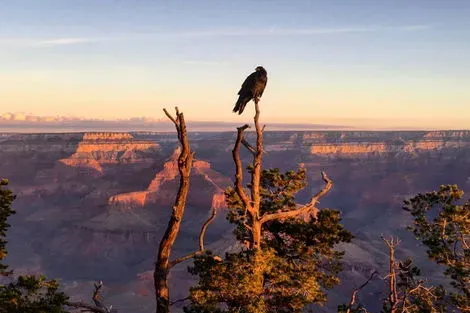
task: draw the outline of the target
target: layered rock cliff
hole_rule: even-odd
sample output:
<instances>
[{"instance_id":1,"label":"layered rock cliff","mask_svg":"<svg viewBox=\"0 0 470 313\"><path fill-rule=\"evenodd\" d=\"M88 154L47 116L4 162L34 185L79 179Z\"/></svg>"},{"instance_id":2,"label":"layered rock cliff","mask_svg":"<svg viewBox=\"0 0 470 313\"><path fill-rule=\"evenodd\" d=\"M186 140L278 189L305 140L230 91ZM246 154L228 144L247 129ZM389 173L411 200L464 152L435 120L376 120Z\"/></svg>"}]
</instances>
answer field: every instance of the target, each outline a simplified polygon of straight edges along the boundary
<instances>
[{"instance_id":1,"label":"layered rock cliff","mask_svg":"<svg viewBox=\"0 0 470 313\"><path fill-rule=\"evenodd\" d=\"M177 161L180 150L178 147L163 165L163 169L155 175L146 190L117 194L109 198L108 203L110 207L125 209L131 207L142 207L146 205L158 203L169 203L174 200L176 190L179 176ZM225 198L223 192L225 188L231 184L230 179L213 170L208 162L195 159L192 166L191 177L192 184L198 183L197 187L199 191L199 197L195 196L190 193L188 197L188 205L194 205L205 201L203 194L210 199L210 205L215 208L219 209L225 207Z\"/></svg>"},{"instance_id":2,"label":"layered rock cliff","mask_svg":"<svg viewBox=\"0 0 470 313\"><path fill-rule=\"evenodd\" d=\"M59 161L67 166L76 167L89 168L99 174L103 174L103 170L102 165L107 164L140 164L147 165L153 162L155 152L159 149L159 145L155 142L144 140L135 140L132 135L128 133L85 133L82 139L78 144L75 153L66 158Z\"/></svg>"},{"instance_id":3,"label":"layered rock cliff","mask_svg":"<svg viewBox=\"0 0 470 313\"><path fill-rule=\"evenodd\" d=\"M386 133L382 141L376 137L371 139L370 132L343 132L335 134L337 136L327 136L324 134L306 134L303 139L303 144L307 146L310 153L317 156L349 158L363 158L388 155L401 156L414 156L424 153L437 153L443 150L449 149L470 148L470 131L434 131L432 132L397 132L392 134Z\"/></svg>"}]
</instances>

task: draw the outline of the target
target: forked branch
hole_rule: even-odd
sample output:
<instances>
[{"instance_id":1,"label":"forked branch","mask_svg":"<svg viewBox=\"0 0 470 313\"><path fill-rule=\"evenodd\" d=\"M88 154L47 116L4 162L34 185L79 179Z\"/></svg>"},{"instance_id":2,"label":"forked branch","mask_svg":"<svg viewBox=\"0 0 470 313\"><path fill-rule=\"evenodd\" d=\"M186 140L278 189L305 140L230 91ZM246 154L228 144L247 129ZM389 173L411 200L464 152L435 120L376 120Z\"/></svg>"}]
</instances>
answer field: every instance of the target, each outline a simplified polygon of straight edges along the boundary
<instances>
[{"instance_id":1,"label":"forked branch","mask_svg":"<svg viewBox=\"0 0 470 313\"><path fill-rule=\"evenodd\" d=\"M97 283L94 283L94 290L92 295L92 299L95 305L93 305L83 302L67 302L66 305L72 307L80 309L82 309L85 311L97 313L109 313L113 312L112 307L113 306L107 307L100 301L100 291L103 285L103 281L101 281Z\"/></svg>"},{"instance_id":2,"label":"forked branch","mask_svg":"<svg viewBox=\"0 0 470 313\"><path fill-rule=\"evenodd\" d=\"M170 115L166 109L165 107L163 110L164 112L169 119L174 123L177 128L177 132L178 131L179 121L178 119L179 113L178 107L175 107L175 109L177 117L176 119L171 115Z\"/></svg>"},{"instance_id":3,"label":"forked branch","mask_svg":"<svg viewBox=\"0 0 470 313\"><path fill-rule=\"evenodd\" d=\"M154 274L154 283L156 295L157 309L157 313L168 313L170 304L169 299L168 274L171 267L170 258L171 251L180 228L185 209L187 196L189 192L190 182L190 175L194 153L190 149L183 112L181 114L176 106L176 118L172 116L164 109L166 116L174 123L178 136L179 142L181 146L181 151L178 158L178 167L180 178L179 186L169 223L159 246Z\"/></svg>"},{"instance_id":4,"label":"forked branch","mask_svg":"<svg viewBox=\"0 0 470 313\"><path fill-rule=\"evenodd\" d=\"M396 268L395 251L400 242L399 240L392 237L389 239L385 239L382 235L381 237L387 246L389 250L389 272L387 276L389 285L389 291L388 300L390 307L390 312L393 313L397 312L398 305L399 299L397 287L397 277Z\"/></svg>"},{"instance_id":5,"label":"forked branch","mask_svg":"<svg viewBox=\"0 0 470 313\"><path fill-rule=\"evenodd\" d=\"M259 99L254 99L255 105L255 110L254 121L256 132L256 147L251 146L244 138L244 132L249 126L247 125L237 128L237 136L235 145L232 151L233 159L236 167L235 182L235 191L240 199L245 210L245 217L248 212L251 218L249 223L244 222L244 224L251 234L251 240L248 247L256 249L260 248L262 237L262 227L265 222L299 216L300 215L311 212L316 209L316 205L319 201L319 199L328 193L332 187L333 183L323 171L322 178L326 185L316 194L311 198L310 202L294 210L261 215L261 186L262 166L263 144L263 137L264 127L260 127L259 120L260 113L259 104ZM247 194L243 186L243 169L240 157L240 147L242 143L253 156L250 187L250 198Z\"/></svg>"},{"instance_id":6,"label":"forked branch","mask_svg":"<svg viewBox=\"0 0 470 313\"><path fill-rule=\"evenodd\" d=\"M242 139L241 142L250 153L254 156L256 155L256 150L246 139Z\"/></svg>"},{"instance_id":7,"label":"forked branch","mask_svg":"<svg viewBox=\"0 0 470 313\"><path fill-rule=\"evenodd\" d=\"M320 198L324 196L329 192L333 185L333 181L329 178L325 172L321 172L323 182L324 180L325 186L321 190L314 195L308 203L297 209L289 211L279 212L263 215L261 219L261 224L272 220L276 220L289 218L298 216L299 215L307 213L314 209Z\"/></svg>"}]
</instances>

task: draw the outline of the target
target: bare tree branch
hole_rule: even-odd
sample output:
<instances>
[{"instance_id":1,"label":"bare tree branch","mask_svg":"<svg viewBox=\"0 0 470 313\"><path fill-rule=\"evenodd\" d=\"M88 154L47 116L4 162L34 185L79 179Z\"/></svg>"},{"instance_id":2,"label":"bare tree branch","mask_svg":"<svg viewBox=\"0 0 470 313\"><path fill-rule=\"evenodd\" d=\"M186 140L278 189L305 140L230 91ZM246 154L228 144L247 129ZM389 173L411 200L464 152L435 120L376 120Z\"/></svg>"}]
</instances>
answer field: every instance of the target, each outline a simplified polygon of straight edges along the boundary
<instances>
[{"instance_id":1,"label":"bare tree branch","mask_svg":"<svg viewBox=\"0 0 470 313\"><path fill-rule=\"evenodd\" d=\"M353 305L355 304L356 299L358 292L368 284L377 273L375 270L370 276L363 284L353 290L351 297L348 307L348 308L346 311L346 313L350 313Z\"/></svg>"},{"instance_id":2,"label":"bare tree branch","mask_svg":"<svg viewBox=\"0 0 470 313\"><path fill-rule=\"evenodd\" d=\"M176 119L171 116L165 108L163 110L167 117L174 123L178 130L178 123ZM177 111L177 108L176 109Z\"/></svg>"},{"instance_id":3,"label":"bare tree branch","mask_svg":"<svg viewBox=\"0 0 470 313\"><path fill-rule=\"evenodd\" d=\"M84 311L92 312L97 313L107 313L111 312L105 309L101 308L100 308L90 304L83 302L67 302L66 304L67 306L79 309L85 309Z\"/></svg>"},{"instance_id":4,"label":"bare tree branch","mask_svg":"<svg viewBox=\"0 0 470 313\"><path fill-rule=\"evenodd\" d=\"M99 307L103 307L103 305L99 299L100 297L100 289L101 289L103 285L102 281L101 281L97 284L96 282L94 285L95 289L92 296L92 300L94 301L95 305Z\"/></svg>"},{"instance_id":5,"label":"bare tree branch","mask_svg":"<svg viewBox=\"0 0 470 313\"><path fill-rule=\"evenodd\" d=\"M112 306L108 307L107 307L99 300L100 296L100 291L103 285L103 283L101 280L98 284L94 282L94 290L92 295L92 299L95 304L96 305L92 305L84 302L67 302L66 305L71 307L84 309L87 311L97 313L108 313L112 312Z\"/></svg>"},{"instance_id":6,"label":"bare tree branch","mask_svg":"<svg viewBox=\"0 0 470 313\"><path fill-rule=\"evenodd\" d=\"M204 238L207 228L211 222L215 219L217 212L215 206L212 210L212 213L208 220L204 223L201 229L199 236L199 249L200 251L204 251Z\"/></svg>"},{"instance_id":7,"label":"bare tree branch","mask_svg":"<svg viewBox=\"0 0 470 313\"><path fill-rule=\"evenodd\" d=\"M252 227L249 225L248 224L246 221L242 221L242 223L248 230L252 231Z\"/></svg>"},{"instance_id":8,"label":"bare tree branch","mask_svg":"<svg viewBox=\"0 0 470 313\"><path fill-rule=\"evenodd\" d=\"M393 313L397 312L399 302L398 298L397 283L396 264L395 257L395 248L399 245L400 241L392 237L389 239L385 239L382 235L381 237L387 246L389 250L389 273L387 276L389 283L389 291L388 300L390 307L390 312Z\"/></svg>"},{"instance_id":9,"label":"bare tree branch","mask_svg":"<svg viewBox=\"0 0 470 313\"><path fill-rule=\"evenodd\" d=\"M175 125L179 141L182 148L178 158L178 167L180 178L179 187L168 226L160 243L158 251L157 260L155 264L154 279L154 284L156 293L157 313L169 313L169 299L168 274L171 267L170 256L172 248L177 236L185 209L187 196L189 191L190 181L190 175L194 153L190 149L183 112L181 114L176 106L176 119L172 116L164 109L165 114Z\"/></svg>"},{"instance_id":10,"label":"bare tree branch","mask_svg":"<svg viewBox=\"0 0 470 313\"><path fill-rule=\"evenodd\" d=\"M243 187L243 171L242 164L239 153L240 151L240 145L242 141L244 136L244 131L250 127L246 124L243 126L237 128L237 136L235 144L232 153L233 159L236 167L235 182L235 191L242 201L244 206L249 212L253 211L250 201Z\"/></svg>"},{"instance_id":11,"label":"bare tree branch","mask_svg":"<svg viewBox=\"0 0 470 313\"><path fill-rule=\"evenodd\" d=\"M170 302L170 305L173 305L177 303L186 301L192 298L188 296L189 297L187 297L180 299Z\"/></svg>"},{"instance_id":12,"label":"bare tree branch","mask_svg":"<svg viewBox=\"0 0 470 313\"><path fill-rule=\"evenodd\" d=\"M190 259L201 253L201 251L197 251L178 258L172 261L171 262L169 267L171 268L177 265L178 264Z\"/></svg>"},{"instance_id":13,"label":"bare tree branch","mask_svg":"<svg viewBox=\"0 0 470 313\"><path fill-rule=\"evenodd\" d=\"M216 208L214 208L213 207L211 216L206 221L203 225L200 232L199 237L199 250L174 260L170 263L170 267L173 267L178 264L194 257L195 256L203 253L205 249L204 248L204 239L205 233L207 229L211 222L215 219L216 215Z\"/></svg>"},{"instance_id":14,"label":"bare tree branch","mask_svg":"<svg viewBox=\"0 0 470 313\"><path fill-rule=\"evenodd\" d=\"M253 216L254 221L259 219L260 202L261 202L260 192L261 170L262 164L263 142L263 135L260 127L259 120L260 111L259 108L259 99L255 97L255 112L254 121L256 132L256 152L253 159L253 170L251 182L251 198L254 206L256 210L256 216Z\"/></svg>"},{"instance_id":15,"label":"bare tree branch","mask_svg":"<svg viewBox=\"0 0 470 313\"><path fill-rule=\"evenodd\" d=\"M249 142L244 139L242 139L241 142L245 147L247 150L251 152L254 157L256 154L256 150Z\"/></svg>"},{"instance_id":16,"label":"bare tree branch","mask_svg":"<svg viewBox=\"0 0 470 313\"><path fill-rule=\"evenodd\" d=\"M294 210L288 211L279 212L263 215L261 219L261 223L265 223L265 222L273 220L284 219L298 216L298 215L306 213L310 211L315 208L315 206L319 201L319 199L326 195L329 192L333 185L333 181L329 178L325 172L321 172L322 178L325 183L325 186L311 198L310 202L299 208Z\"/></svg>"}]
</instances>

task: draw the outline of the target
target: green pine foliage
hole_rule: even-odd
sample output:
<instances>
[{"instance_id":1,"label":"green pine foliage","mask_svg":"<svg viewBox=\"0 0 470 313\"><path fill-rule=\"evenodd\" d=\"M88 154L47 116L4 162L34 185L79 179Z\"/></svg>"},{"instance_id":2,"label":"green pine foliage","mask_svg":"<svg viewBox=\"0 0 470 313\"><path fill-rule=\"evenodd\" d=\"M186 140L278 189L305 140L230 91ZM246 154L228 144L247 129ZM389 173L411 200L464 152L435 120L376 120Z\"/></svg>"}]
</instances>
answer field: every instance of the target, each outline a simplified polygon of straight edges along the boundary
<instances>
[{"instance_id":1,"label":"green pine foliage","mask_svg":"<svg viewBox=\"0 0 470 313\"><path fill-rule=\"evenodd\" d=\"M452 289L448 291L451 305L464 312L470 312L470 201L462 202L464 192L456 185L441 185L438 191L419 194L405 202L404 209L410 213L414 219L413 225L409 228L415 236L419 240L427 247L427 254L430 259L445 267L444 274L448 276L451 280Z\"/></svg>"},{"instance_id":2,"label":"green pine foliage","mask_svg":"<svg viewBox=\"0 0 470 313\"><path fill-rule=\"evenodd\" d=\"M340 283L338 275L341 270L341 261L343 253L334 249L335 245L341 242L349 242L353 236L341 224L340 211L325 209L315 214L264 223L262 231L263 238L260 250L251 250L247 248L235 253L227 253L224 260L214 256L209 252L195 258L194 266L189 269L191 274L199 276L199 283L191 289L191 305L184 310L188 312L303 312L308 304L323 304L327 299L327 290ZM305 169L283 173L277 168L262 171L261 188L261 203L260 214L296 209L295 195L307 186ZM245 214L243 204L233 189L229 187L226 191L227 203L230 211L227 217L236 227L235 234L238 240L243 244L250 239L250 224L249 215Z\"/></svg>"},{"instance_id":3,"label":"green pine foliage","mask_svg":"<svg viewBox=\"0 0 470 313\"><path fill-rule=\"evenodd\" d=\"M58 291L59 284L54 280L48 280L43 276L26 275L14 278L12 271L7 271L8 266L2 263L7 254L6 243L7 245L6 236L7 231L10 226L7 222L9 217L16 212L12 208L12 204L15 198L12 192L7 188L8 184L8 180L0 179L0 269L0 313L67 313L63 308L69 298L63 293ZM10 281L6 284L1 283L4 281Z\"/></svg>"},{"instance_id":4,"label":"green pine foliage","mask_svg":"<svg viewBox=\"0 0 470 313\"><path fill-rule=\"evenodd\" d=\"M414 265L411 258L396 262L395 272L396 276L396 300L394 304L386 297L381 313L396 313L400 312L423 313L470 312L470 295L469 291L470 277L470 251L469 247L470 235L470 201L463 202L464 192L456 185L441 185L439 190L422 194L418 194L410 199L405 201L403 209L409 212L413 218L413 225L407 228L427 247L428 258L445 267L444 274L450 278L451 288L443 286L428 286L429 280L423 277L419 268ZM345 304L338 306L338 313L356 313L366 311L360 303L351 307ZM391 293L390 286L386 292ZM392 276L389 272L387 277Z\"/></svg>"},{"instance_id":5,"label":"green pine foliage","mask_svg":"<svg viewBox=\"0 0 470 313\"><path fill-rule=\"evenodd\" d=\"M7 251L6 246L7 242L6 237L6 232L10 226L7 222L10 215L15 214L15 212L12 208L12 202L14 201L15 197L12 192L5 187L8 185L8 180L4 179L0 179L0 275L5 276L9 274L7 271L8 265L3 264L2 260L7 256Z\"/></svg>"},{"instance_id":6,"label":"green pine foliage","mask_svg":"<svg viewBox=\"0 0 470 313\"><path fill-rule=\"evenodd\" d=\"M422 278L421 271L418 267L413 264L413 259L408 258L403 261L398 263L398 273L397 288L403 299L402 307L406 307L407 312L414 313L442 313L446 312L446 307L442 300L444 293L444 289L440 286L438 287L426 286L426 280Z\"/></svg>"},{"instance_id":7,"label":"green pine foliage","mask_svg":"<svg viewBox=\"0 0 470 313\"><path fill-rule=\"evenodd\" d=\"M66 313L68 312L62 308L68 299L68 297L63 293L58 291L59 285L56 280L47 280L45 276L38 276L29 275L25 276L19 276L16 281L4 286L0 284L0 313Z\"/></svg>"}]
</instances>

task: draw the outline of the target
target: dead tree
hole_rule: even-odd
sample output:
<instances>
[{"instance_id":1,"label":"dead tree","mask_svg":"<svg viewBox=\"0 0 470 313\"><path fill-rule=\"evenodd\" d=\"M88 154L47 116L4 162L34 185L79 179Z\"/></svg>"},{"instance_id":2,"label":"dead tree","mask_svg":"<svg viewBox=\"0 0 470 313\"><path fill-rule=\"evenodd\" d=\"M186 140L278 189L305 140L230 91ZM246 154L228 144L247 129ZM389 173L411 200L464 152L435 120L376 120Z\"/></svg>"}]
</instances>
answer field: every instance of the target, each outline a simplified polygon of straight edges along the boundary
<instances>
[{"instance_id":1,"label":"dead tree","mask_svg":"<svg viewBox=\"0 0 470 313\"><path fill-rule=\"evenodd\" d=\"M255 98L255 112L254 121L256 133L256 147L251 146L244 138L244 131L250 127L246 124L238 128L236 141L233 149L232 154L236 169L235 178L235 191L242 202L246 213L249 215L251 224L247 227L251 234L251 240L249 243L249 248L254 249L259 249L262 237L262 227L264 223L275 220L282 220L288 218L297 217L309 213L314 213L318 210L316 206L320 198L326 195L332 187L333 183L324 172L321 173L325 186L312 197L308 203L294 210L284 211L273 213L266 213L262 214L261 209L260 185L262 170L263 142L263 136L264 128L259 125L259 117L260 113L258 100ZM243 166L240 157L240 150L242 143L253 156L250 187L249 189L250 195L248 195L243 185Z\"/></svg>"},{"instance_id":2,"label":"dead tree","mask_svg":"<svg viewBox=\"0 0 470 313\"><path fill-rule=\"evenodd\" d=\"M354 311L360 310L365 313L369 312L366 309L362 308L355 310L354 307L355 304L357 299L357 295L373 278L377 273L376 271L373 271L368 279L362 284L358 287L354 289L351 295L349 304L346 307L345 313L352 313L354 309Z\"/></svg>"},{"instance_id":3,"label":"dead tree","mask_svg":"<svg viewBox=\"0 0 470 313\"><path fill-rule=\"evenodd\" d=\"M397 312L399 301L398 297L397 284L396 264L395 257L395 251L400 242L399 240L392 237L390 239L386 239L382 237L383 240L387 246L389 251L389 272L386 278L388 279L388 284L389 292L387 300L390 307L390 313L394 313Z\"/></svg>"},{"instance_id":4,"label":"dead tree","mask_svg":"<svg viewBox=\"0 0 470 313\"><path fill-rule=\"evenodd\" d=\"M387 281L387 286L388 292L387 297L384 302L384 306L389 313L410 313L426 311L427 312L440 312L438 309L433 307L433 303L439 298L436 295L435 288L425 286L423 281L403 274L411 273L412 263L410 259L404 262L397 261L395 255L396 248L400 244L399 240L392 237L388 239L381 237L388 249L389 267L387 275L383 279ZM367 312L365 308L354 308L358 292L370 282L376 272L374 272L366 282L359 287L353 290L349 304L343 306L345 313L358 312L358 311ZM404 276L408 277L407 282L403 281ZM399 277L402 277L399 285ZM419 299L419 301L414 301Z\"/></svg>"},{"instance_id":5,"label":"dead tree","mask_svg":"<svg viewBox=\"0 0 470 313\"><path fill-rule=\"evenodd\" d=\"M382 238L389 250L389 272L387 276L389 293L385 303L388 307L389 313L401 313L422 312L423 310L427 312L439 312L439 310L433 305L438 298L434 287L426 287L424 281L414 278L411 269L413 268L411 258L403 262L396 261L395 254L396 247L400 244L399 240L392 237L389 239L385 239L382 235ZM402 277L399 285L398 281L398 277ZM405 281L403 277L406 277Z\"/></svg>"},{"instance_id":6,"label":"dead tree","mask_svg":"<svg viewBox=\"0 0 470 313\"><path fill-rule=\"evenodd\" d=\"M100 293L102 286L103 288L103 283L104 282L100 281L99 282L94 284L94 290L92 295L92 299L94 303L94 305L86 303L87 302L67 302L66 305L75 308L79 309L83 312L104 313L112 313L117 311L113 310L111 305L108 307L103 304L100 299Z\"/></svg>"},{"instance_id":7,"label":"dead tree","mask_svg":"<svg viewBox=\"0 0 470 313\"><path fill-rule=\"evenodd\" d=\"M190 187L190 176L194 154L190 147L183 113L180 113L176 106L176 119L172 116L164 109L165 114L174 124L176 129L179 142L181 146L181 150L177 161L180 178L179 186L172 212L167 228L161 241L158 250L157 258L154 271L154 282L156 301L156 313L169 313L171 303L169 297L168 277L170 269L174 266L195 256L204 252L204 236L207 228L216 216L216 211L213 207L212 214L202 227L199 236L199 248L197 251L171 261L170 257L173 245L179 232L180 227L184 214L188 192Z\"/></svg>"}]
</instances>

